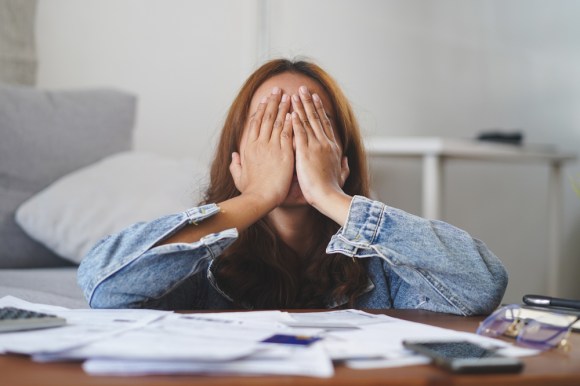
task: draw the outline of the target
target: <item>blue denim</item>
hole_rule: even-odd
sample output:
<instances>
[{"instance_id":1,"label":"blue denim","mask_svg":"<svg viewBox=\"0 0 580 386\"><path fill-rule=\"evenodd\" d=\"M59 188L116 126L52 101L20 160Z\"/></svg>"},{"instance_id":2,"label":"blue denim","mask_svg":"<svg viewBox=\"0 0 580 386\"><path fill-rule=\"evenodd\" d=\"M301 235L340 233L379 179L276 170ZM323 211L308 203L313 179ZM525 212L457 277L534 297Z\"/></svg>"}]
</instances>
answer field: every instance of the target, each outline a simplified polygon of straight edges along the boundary
<instances>
[{"instance_id":1,"label":"blue denim","mask_svg":"<svg viewBox=\"0 0 580 386\"><path fill-rule=\"evenodd\" d=\"M463 315L487 314L499 305L507 285L507 272L499 259L480 241L471 237L468 233L441 221L427 220L360 196L355 196L352 200L346 224L332 237L327 247L327 253L339 253L349 257L368 259L369 288L357 298L355 307L365 309L419 309ZM157 243L182 228L202 221L220 211L218 205L210 204L147 222L137 223L118 233L104 238L91 249L83 260L78 271L78 282L92 308L221 309L235 309L229 296L221 290L214 279L210 269L212 261L237 239L238 234L235 228L206 236L197 242L156 246Z\"/></svg>"}]
</instances>

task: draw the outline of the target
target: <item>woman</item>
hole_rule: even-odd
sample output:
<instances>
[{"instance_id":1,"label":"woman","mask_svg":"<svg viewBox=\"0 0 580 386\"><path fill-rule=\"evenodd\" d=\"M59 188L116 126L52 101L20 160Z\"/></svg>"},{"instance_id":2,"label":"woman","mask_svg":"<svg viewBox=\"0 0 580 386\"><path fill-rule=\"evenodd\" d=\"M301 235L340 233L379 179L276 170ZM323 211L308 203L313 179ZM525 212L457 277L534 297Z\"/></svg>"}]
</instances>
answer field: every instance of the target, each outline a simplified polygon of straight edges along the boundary
<instances>
[{"instance_id":1,"label":"woman","mask_svg":"<svg viewBox=\"0 0 580 386\"><path fill-rule=\"evenodd\" d=\"M170 309L295 308L415 308L466 315L488 313L500 303L507 284L507 274L499 259L481 242L449 224L420 218L370 199L367 166L358 125L348 101L332 78L317 65L303 61L293 62L281 59L267 62L248 78L231 107L224 125L210 174L210 184L201 206L145 223L139 223L101 241L87 255L79 268L78 278L91 307L140 307Z\"/></svg>"}]
</instances>

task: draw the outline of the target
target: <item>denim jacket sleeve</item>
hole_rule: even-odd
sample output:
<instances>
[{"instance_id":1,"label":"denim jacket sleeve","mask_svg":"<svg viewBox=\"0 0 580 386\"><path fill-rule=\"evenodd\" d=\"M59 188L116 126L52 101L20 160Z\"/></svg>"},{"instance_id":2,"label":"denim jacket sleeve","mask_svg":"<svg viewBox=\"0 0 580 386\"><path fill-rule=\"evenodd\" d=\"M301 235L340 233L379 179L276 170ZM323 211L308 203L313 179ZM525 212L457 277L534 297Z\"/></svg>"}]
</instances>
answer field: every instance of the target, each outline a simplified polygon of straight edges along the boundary
<instances>
[{"instance_id":1,"label":"denim jacket sleeve","mask_svg":"<svg viewBox=\"0 0 580 386\"><path fill-rule=\"evenodd\" d=\"M379 257L385 262L381 265L385 271L391 296L392 305L396 308L420 308L434 311L468 315L489 313L500 303L507 285L507 273L501 262L481 241L474 239L466 232L441 221L427 220L363 197L354 196L346 223L332 239L327 249L327 253L338 253L358 258ZM419 304L412 299L425 299Z\"/></svg>"},{"instance_id":2,"label":"denim jacket sleeve","mask_svg":"<svg viewBox=\"0 0 580 386\"><path fill-rule=\"evenodd\" d=\"M500 302L507 283L507 275L499 259L481 242L474 239L465 232L443 222L426 220L356 195L351 203L347 223L333 236L327 249L328 253L338 253L359 258L381 258L384 273L372 275L387 278L387 285L375 285L375 291L383 289L391 297L390 302L375 302L372 307L418 308L466 315L488 313ZM83 259L78 271L78 282L92 308L135 308L142 307L172 309L185 308L186 302L180 302L178 289L188 278L207 269L213 259L218 256L238 238L237 230L231 229L209 235L194 243L179 243L159 246L155 245L184 226L202 221L218 212L219 206L211 204L148 222L135 224L116 234L106 237L94 246ZM197 296L192 291L187 291L186 297ZM415 299L428 299L419 302Z\"/></svg>"},{"instance_id":3,"label":"denim jacket sleeve","mask_svg":"<svg viewBox=\"0 0 580 386\"><path fill-rule=\"evenodd\" d=\"M189 277L207 268L211 261L233 242L239 236L234 228L206 236L199 241L191 244L180 243L158 246L156 244L185 226L202 221L218 212L219 208L215 203L187 210L183 213L166 216L150 222L137 223L118 233L104 238L89 251L80 264L77 276L78 281L90 306L94 308L172 308L170 300L163 302L163 298L174 290Z\"/></svg>"}]
</instances>

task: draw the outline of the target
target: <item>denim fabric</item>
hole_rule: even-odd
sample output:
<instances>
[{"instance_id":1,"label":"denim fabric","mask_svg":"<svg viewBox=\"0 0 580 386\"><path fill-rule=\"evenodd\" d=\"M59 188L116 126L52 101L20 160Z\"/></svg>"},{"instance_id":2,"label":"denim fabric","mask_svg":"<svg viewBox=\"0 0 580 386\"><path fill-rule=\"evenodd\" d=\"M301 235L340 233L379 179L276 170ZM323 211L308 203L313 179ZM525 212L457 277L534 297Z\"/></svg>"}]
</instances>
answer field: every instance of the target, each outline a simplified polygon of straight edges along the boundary
<instances>
[{"instance_id":1,"label":"denim fabric","mask_svg":"<svg viewBox=\"0 0 580 386\"><path fill-rule=\"evenodd\" d=\"M356 308L381 309L393 308L408 309L420 309L464 315L489 313L500 303L507 285L507 273L501 262L481 241L474 239L466 232L441 221L427 220L360 196L355 196L352 200L347 222L332 238L327 248L327 253L339 253L349 257L368 259L369 288L357 299ZM210 269L212 261L237 239L237 230L231 229L209 235L194 243L156 246L157 243L185 226L202 221L218 212L219 206L210 204L148 222L135 224L117 234L106 237L94 246L83 260L78 271L78 282L92 308L129 308L140 307L168 309L234 309L230 297L218 288Z\"/></svg>"}]
</instances>

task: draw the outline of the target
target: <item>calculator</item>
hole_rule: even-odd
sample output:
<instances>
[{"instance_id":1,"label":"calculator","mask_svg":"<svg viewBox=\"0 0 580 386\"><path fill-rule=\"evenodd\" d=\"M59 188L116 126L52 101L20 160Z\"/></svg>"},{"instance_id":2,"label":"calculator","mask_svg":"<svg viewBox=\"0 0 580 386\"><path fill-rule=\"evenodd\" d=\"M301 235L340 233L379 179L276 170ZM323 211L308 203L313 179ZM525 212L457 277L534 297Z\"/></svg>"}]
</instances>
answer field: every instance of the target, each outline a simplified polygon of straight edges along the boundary
<instances>
[{"instance_id":1,"label":"calculator","mask_svg":"<svg viewBox=\"0 0 580 386\"><path fill-rule=\"evenodd\" d=\"M0 332L18 331L62 326L66 324L66 319L54 315L45 313L26 310L13 307L0 307Z\"/></svg>"}]
</instances>

